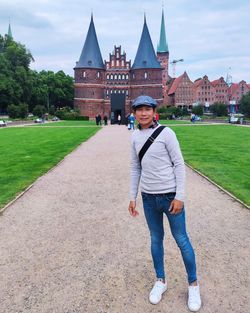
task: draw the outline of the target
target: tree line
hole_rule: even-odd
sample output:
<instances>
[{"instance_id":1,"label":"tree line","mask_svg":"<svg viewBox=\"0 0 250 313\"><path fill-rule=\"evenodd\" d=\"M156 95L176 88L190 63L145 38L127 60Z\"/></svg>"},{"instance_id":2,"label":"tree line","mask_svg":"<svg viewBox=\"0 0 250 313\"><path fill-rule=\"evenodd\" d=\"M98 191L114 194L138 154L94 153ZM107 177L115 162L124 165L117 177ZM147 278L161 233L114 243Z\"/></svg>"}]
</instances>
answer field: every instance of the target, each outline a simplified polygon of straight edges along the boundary
<instances>
[{"instance_id":1,"label":"tree line","mask_svg":"<svg viewBox=\"0 0 250 313\"><path fill-rule=\"evenodd\" d=\"M7 35L3 36L0 35L0 113L3 114L10 113L13 115L19 115L19 117L25 117L26 113L48 112L52 114L61 107L73 107L74 91L73 78L62 71L55 72L51 71L44 71L38 72L34 70L30 69L30 65L34 60L34 59L30 51L22 44L15 41Z\"/></svg>"}]
</instances>

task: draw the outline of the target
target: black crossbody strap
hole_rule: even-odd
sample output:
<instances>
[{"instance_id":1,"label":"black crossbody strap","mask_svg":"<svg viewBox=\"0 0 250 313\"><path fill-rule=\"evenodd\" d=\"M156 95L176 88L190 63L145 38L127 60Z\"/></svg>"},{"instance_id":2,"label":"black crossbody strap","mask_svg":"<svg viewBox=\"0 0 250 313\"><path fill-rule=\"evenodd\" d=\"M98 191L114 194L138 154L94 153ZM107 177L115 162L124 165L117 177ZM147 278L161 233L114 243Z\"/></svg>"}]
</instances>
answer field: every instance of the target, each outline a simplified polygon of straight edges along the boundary
<instances>
[{"instance_id":1,"label":"black crossbody strap","mask_svg":"<svg viewBox=\"0 0 250 313\"><path fill-rule=\"evenodd\" d=\"M138 155L140 163L141 163L143 157L148 149L157 137L162 131L165 127L166 126L159 126L152 134L147 140L141 149Z\"/></svg>"}]
</instances>

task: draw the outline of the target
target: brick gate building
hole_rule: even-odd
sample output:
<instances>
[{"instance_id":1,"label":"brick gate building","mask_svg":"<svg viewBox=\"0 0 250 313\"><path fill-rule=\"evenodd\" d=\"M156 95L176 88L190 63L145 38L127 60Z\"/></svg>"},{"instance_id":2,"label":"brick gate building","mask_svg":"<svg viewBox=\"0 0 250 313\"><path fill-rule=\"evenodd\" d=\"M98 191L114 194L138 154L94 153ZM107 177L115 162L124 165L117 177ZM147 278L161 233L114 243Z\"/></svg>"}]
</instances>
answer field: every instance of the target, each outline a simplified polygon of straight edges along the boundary
<instances>
[{"instance_id":1,"label":"brick gate building","mask_svg":"<svg viewBox=\"0 0 250 313\"><path fill-rule=\"evenodd\" d=\"M115 121L120 113L124 122L126 115L130 113L132 100L138 96L143 94L148 95L156 99L160 105L163 103L164 95L167 92L164 87L168 78L168 61L169 55L165 32L164 15L162 11L162 17L160 39L156 55L147 25L146 18L144 18L143 28L136 56L132 66L131 61L126 59L126 53L121 51L121 46L114 46L113 53L109 55L109 60L103 62L94 25L93 16L91 16L91 20L86 38L80 58L74 69L75 73L75 90L74 107L80 109L80 114L94 118L97 114L106 115Z\"/></svg>"}]
</instances>

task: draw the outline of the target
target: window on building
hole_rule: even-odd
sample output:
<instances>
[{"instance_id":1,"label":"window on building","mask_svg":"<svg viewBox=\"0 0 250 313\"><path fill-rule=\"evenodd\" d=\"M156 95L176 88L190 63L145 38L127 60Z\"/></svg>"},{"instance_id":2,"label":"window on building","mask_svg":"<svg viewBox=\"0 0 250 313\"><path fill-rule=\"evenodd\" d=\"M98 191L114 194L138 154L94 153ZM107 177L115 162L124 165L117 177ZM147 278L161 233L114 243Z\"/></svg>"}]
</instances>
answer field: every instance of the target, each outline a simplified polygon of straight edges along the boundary
<instances>
[{"instance_id":1,"label":"window on building","mask_svg":"<svg viewBox=\"0 0 250 313\"><path fill-rule=\"evenodd\" d=\"M144 79L147 79L148 77L148 73L146 71L144 74Z\"/></svg>"},{"instance_id":2,"label":"window on building","mask_svg":"<svg viewBox=\"0 0 250 313\"><path fill-rule=\"evenodd\" d=\"M112 81L113 79L113 75L111 73L110 78Z\"/></svg>"},{"instance_id":3,"label":"window on building","mask_svg":"<svg viewBox=\"0 0 250 313\"><path fill-rule=\"evenodd\" d=\"M108 73L106 76L108 81L110 77Z\"/></svg>"},{"instance_id":4,"label":"window on building","mask_svg":"<svg viewBox=\"0 0 250 313\"><path fill-rule=\"evenodd\" d=\"M129 79L129 75L127 73L126 75L126 79L128 80Z\"/></svg>"},{"instance_id":5,"label":"window on building","mask_svg":"<svg viewBox=\"0 0 250 313\"><path fill-rule=\"evenodd\" d=\"M116 81L117 79L117 75L115 73L114 78Z\"/></svg>"},{"instance_id":6,"label":"window on building","mask_svg":"<svg viewBox=\"0 0 250 313\"><path fill-rule=\"evenodd\" d=\"M121 75L119 73L118 77L119 81L121 79Z\"/></svg>"},{"instance_id":7,"label":"window on building","mask_svg":"<svg viewBox=\"0 0 250 313\"><path fill-rule=\"evenodd\" d=\"M100 78L100 72L98 70L97 74L97 78Z\"/></svg>"},{"instance_id":8,"label":"window on building","mask_svg":"<svg viewBox=\"0 0 250 313\"><path fill-rule=\"evenodd\" d=\"M86 72L84 70L82 73L82 77L85 78L86 78Z\"/></svg>"}]
</instances>

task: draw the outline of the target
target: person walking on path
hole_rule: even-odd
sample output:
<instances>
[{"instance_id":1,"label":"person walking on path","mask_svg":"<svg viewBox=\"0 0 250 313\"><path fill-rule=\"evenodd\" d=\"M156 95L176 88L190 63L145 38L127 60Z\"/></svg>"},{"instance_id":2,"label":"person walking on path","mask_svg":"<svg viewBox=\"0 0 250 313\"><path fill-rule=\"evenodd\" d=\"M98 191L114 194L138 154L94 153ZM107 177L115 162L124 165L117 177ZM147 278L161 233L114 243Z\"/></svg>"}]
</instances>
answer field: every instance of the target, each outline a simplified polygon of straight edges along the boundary
<instances>
[{"instance_id":1,"label":"person walking on path","mask_svg":"<svg viewBox=\"0 0 250 313\"><path fill-rule=\"evenodd\" d=\"M129 117L130 126L130 130L134 130L135 118L134 114L132 112Z\"/></svg>"},{"instance_id":2,"label":"person walking on path","mask_svg":"<svg viewBox=\"0 0 250 313\"><path fill-rule=\"evenodd\" d=\"M185 193L184 189L185 183L185 167L181 151L175 134L170 128L161 126L154 119L157 102L149 96L140 96L134 100L132 107L136 118L139 124L138 129L132 134L131 151L131 184L129 210L131 216L135 217L139 214L136 208L136 200L140 181L144 212L151 238L151 252L156 275L156 281L149 295L149 300L152 304L156 304L160 302L162 295L167 289L167 283L164 268L164 252L163 241L164 235L163 218L164 214L167 216L172 234L181 252L188 279L188 307L190 311L198 311L201 306L200 292L196 274L196 264L194 251L189 239L186 231L184 201ZM154 136L154 131L158 131L158 137ZM148 144L147 150L143 145Z\"/></svg>"},{"instance_id":3,"label":"person walking on path","mask_svg":"<svg viewBox=\"0 0 250 313\"><path fill-rule=\"evenodd\" d=\"M107 115L104 115L104 125L107 126L108 124L108 119Z\"/></svg>"},{"instance_id":4,"label":"person walking on path","mask_svg":"<svg viewBox=\"0 0 250 313\"><path fill-rule=\"evenodd\" d=\"M118 121L118 125L121 125L121 116L122 115L118 114L118 119L117 117Z\"/></svg>"}]
</instances>

